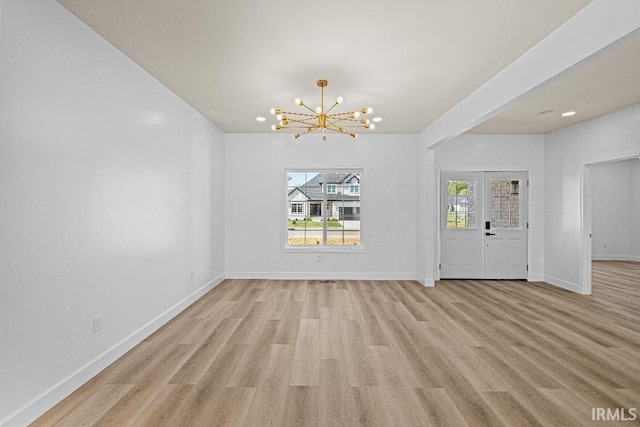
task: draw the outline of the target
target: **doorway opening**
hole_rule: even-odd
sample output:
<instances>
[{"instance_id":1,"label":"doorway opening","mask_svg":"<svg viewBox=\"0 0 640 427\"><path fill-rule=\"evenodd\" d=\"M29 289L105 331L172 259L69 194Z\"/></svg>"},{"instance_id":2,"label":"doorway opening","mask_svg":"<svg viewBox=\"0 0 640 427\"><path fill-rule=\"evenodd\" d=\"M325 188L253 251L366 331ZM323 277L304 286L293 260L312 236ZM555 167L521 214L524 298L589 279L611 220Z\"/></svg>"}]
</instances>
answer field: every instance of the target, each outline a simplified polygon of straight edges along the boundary
<instances>
[{"instance_id":1,"label":"doorway opening","mask_svg":"<svg viewBox=\"0 0 640 427\"><path fill-rule=\"evenodd\" d=\"M634 156L586 165L584 169L583 204L583 252L580 282L580 292L584 294L593 294L596 286L603 286L603 275L611 274L618 267L623 278L627 269L640 266L640 210L640 158ZM635 263L638 265L628 265L624 263ZM593 278L594 273L598 276Z\"/></svg>"}]
</instances>

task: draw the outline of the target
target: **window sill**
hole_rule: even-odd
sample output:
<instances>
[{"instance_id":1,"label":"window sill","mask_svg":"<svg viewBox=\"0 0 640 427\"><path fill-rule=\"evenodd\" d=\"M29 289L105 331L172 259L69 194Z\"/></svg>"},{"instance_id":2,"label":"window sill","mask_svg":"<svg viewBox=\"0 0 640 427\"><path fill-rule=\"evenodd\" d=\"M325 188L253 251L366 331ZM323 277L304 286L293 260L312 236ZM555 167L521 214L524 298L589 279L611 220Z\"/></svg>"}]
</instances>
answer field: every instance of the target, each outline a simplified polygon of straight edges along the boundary
<instances>
[{"instance_id":1,"label":"window sill","mask_svg":"<svg viewBox=\"0 0 640 427\"><path fill-rule=\"evenodd\" d=\"M282 248L282 252L289 253L367 253L366 248L362 245L352 246L308 246L286 247Z\"/></svg>"}]
</instances>

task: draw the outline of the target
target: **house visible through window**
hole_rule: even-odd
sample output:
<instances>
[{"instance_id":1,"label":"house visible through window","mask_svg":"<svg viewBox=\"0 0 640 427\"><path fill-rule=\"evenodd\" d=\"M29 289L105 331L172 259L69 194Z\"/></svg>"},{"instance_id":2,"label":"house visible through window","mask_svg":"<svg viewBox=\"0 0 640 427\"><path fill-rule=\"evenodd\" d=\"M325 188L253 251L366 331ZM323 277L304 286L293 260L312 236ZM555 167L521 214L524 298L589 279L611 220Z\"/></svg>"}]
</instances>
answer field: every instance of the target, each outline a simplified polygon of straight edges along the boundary
<instances>
[{"instance_id":1,"label":"house visible through window","mask_svg":"<svg viewBox=\"0 0 640 427\"><path fill-rule=\"evenodd\" d=\"M476 212L475 208L476 202L476 188L477 184L476 180L447 180L447 198L448 202L447 225L447 229L458 228L476 228Z\"/></svg>"},{"instance_id":2,"label":"house visible through window","mask_svg":"<svg viewBox=\"0 0 640 427\"><path fill-rule=\"evenodd\" d=\"M361 189L362 169L339 169L337 170L292 170L286 171L287 182L286 199L287 206L286 229L286 247L290 248L301 247L361 247L362 241L361 218Z\"/></svg>"}]
</instances>

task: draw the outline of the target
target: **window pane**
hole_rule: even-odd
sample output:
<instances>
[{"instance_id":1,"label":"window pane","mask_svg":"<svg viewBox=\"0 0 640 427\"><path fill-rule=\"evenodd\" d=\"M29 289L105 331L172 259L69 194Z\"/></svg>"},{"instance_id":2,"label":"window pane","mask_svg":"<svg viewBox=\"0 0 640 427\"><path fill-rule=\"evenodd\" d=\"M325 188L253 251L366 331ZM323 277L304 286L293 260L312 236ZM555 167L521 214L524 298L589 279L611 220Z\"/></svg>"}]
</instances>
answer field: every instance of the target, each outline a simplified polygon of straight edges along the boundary
<instances>
[{"instance_id":1,"label":"window pane","mask_svg":"<svg viewBox=\"0 0 640 427\"><path fill-rule=\"evenodd\" d=\"M447 229L460 228L477 228L476 217L476 188L477 184L476 180L453 179L447 181L447 198L448 202L447 225Z\"/></svg>"},{"instance_id":2,"label":"window pane","mask_svg":"<svg viewBox=\"0 0 640 427\"><path fill-rule=\"evenodd\" d=\"M492 228L520 228L520 223L519 218L520 214L519 205L519 190L520 182L507 180L491 180L491 210L490 215Z\"/></svg>"},{"instance_id":3,"label":"window pane","mask_svg":"<svg viewBox=\"0 0 640 427\"><path fill-rule=\"evenodd\" d=\"M292 172L288 174L287 202L288 204L287 223L288 245L317 245L321 244L322 236L322 232L318 232L320 223L316 221L320 218L319 207L310 203L310 196L313 197L316 193L320 194L319 186L316 182L320 172L310 171L304 172ZM314 183L318 190L314 189Z\"/></svg>"}]
</instances>

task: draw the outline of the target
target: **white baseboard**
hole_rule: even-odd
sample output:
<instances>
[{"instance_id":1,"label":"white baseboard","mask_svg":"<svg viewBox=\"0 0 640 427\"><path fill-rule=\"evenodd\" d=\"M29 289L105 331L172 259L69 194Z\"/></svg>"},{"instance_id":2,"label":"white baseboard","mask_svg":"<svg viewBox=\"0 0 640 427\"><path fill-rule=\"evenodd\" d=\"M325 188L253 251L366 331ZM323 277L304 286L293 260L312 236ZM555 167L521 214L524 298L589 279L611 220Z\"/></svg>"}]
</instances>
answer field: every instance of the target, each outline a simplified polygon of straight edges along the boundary
<instances>
[{"instance_id":1,"label":"white baseboard","mask_svg":"<svg viewBox=\"0 0 640 427\"><path fill-rule=\"evenodd\" d=\"M628 255L592 255L592 260L597 261L629 261L640 262L640 257L636 256Z\"/></svg>"},{"instance_id":2,"label":"white baseboard","mask_svg":"<svg viewBox=\"0 0 640 427\"><path fill-rule=\"evenodd\" d=\"M200 298L224 280L227 276L223 273L207 283L143 326L129 336L106 351L34 399L30 402L0 421L0 426L7 427L27 425L32 422L115 361Z\"/></svg>"},{"instance_id":3,"label":"white baseboard","mask_svg":"<svg viewBox=\"0 0 640 427\"><path fill-rule=\"evenodd\" d=\"M579 285L569 282L553 277L545 275L544 278L544 282L548 283L554 286L576 293L581 293Z\"/></svg>"},{"instance_id":4,"label":"white baseboard","mask_svg":"<svg viewBox=\"0 0 640 427\"><path fill-rule=\"evenodd\" d=\"M421 276L418 275L417 281L426 287L434 287L435 285L435 280L431 278L428 278Z\"/></svg>"},{"instance_id":5,"label":"white baseboard","mask_svg":"<svg viewBox=\"0 0 640 427\"><path fill-rule=\"evenodd\" d=\"M527 281L532 282L540 282L544 281L544 275L540 275L536 274L536 275L531 274L527 279Z\"/></svg>"},{"instance_id":6,"label":"white baseboard","mask_svg":"<svg viewBox=\"0 0 640 427\"><path fill-rule=\"evenodd\" d=\"M231 279L259 279L282 280L322 280L326 279L333 280L414 280L422 283L419 277L415 274L397 273L360 273L338 272L256 272L237 271L226 273L226 278Z\"/></svg>"}]
</instances>

